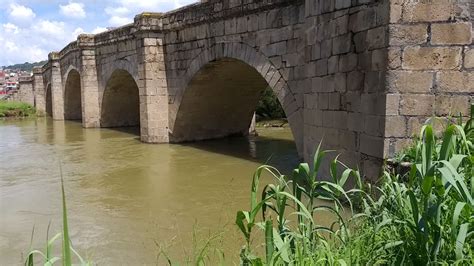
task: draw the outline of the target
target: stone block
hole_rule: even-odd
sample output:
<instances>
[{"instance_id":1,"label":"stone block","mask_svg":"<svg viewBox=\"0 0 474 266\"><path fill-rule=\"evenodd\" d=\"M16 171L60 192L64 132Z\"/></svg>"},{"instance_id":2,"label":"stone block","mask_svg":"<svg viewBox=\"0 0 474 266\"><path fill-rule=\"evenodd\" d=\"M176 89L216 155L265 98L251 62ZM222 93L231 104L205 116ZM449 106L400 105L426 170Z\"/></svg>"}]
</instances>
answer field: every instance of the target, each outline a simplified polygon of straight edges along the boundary
<instances>
[{"instance_id":1,"label":"stone block","mask_svg":"<svg viewBox=\"0 0 474 266\"><path fill-rule=\"evenodd\" d=\"M364 124L360 121L363 121L363 116L361 113L355 112L350 112L346 115L348 116L347 123L347 129L351 131L360 132L364 131L363 130Z\"/></svg>"},{"instance_id":2,"label":"stone block","mask_svg":"<svg viewBox=\"0 0 474 266\"><path fill-rule=\"evenodd\" d=\"M347 90L350 91L362 91L364 86L364 73L363 73L359 71L352 71L347 74Z\"/></svg>"},{"instance_id":3,"label":"stone block","mask_svg":"<svg viewBox=\"0 0 474 266\"><path fill-rule=\"evenodd\" d=\"M352 34L350 33L343 35L333 38L332 43L332 53L335 55L339 54L346 53L350 52L351 48L352 40Z\"/></svg>"},{"instance_id":4,"label":"stone block","mask_svg":"<svg viewBox=\"0 0 474 266\"><path fill-rule=\"evenodd\" d=\"M389 71L388 76L388 87L391 92L408 93L430 93L433 86L433 81L434 77L433 73L429 72L421 71Z\"/></svg>"},{"instance_id":5,"label":"stone block","mask_svg":"<svg viewBox=\"0 0 474 266\"><path fill-rule=\"evenodd\" d=\"M336 9L340 9L349 8L351 5L351 0L336 0L335 3L335 7Z\"/></svg>"},{"instance_id":6,"label":"stone block","mask_svg":"<svg viewBox=\"0 0 474 266\"><path fill-rule=\"evenodd\" d=\"M322 77L322 83L321 90L319 91L326 92L331 92L335 91L334 86L335 82L334 81L334 75L329 75Z\"/></svg>"},{"instance_id":7,"label":"stone block","mask_svg":"<svg viewBox=\"0 0 474 266\"><path fill-rule=\"evenodd\" d=\"M372 51L371 62L371 70L374 71L381 71L386 69L387 68L388 58L388 52L386 48L382 48L384 49L380 49L374 50Z\"/></svg>"},{"instance_id":8,"label":"stone block","mask_svg":"<svg viewBox=\"0 0 474 266\"><path fill-rule=\"evenodd\" d=\"M322 76L327 75L328 71L328 60L326 59L322 59L315 61L315 76Z\"/></svg>"},{"instance_id":9,"label":"stone block","mask_svg":"<svg viewBox=\"0 0 474 266\"><path fill-rule=\"evenodd\" d=\"M327 93L321 93L319 94L318 95L318 102L317 109L322 110L327 110L329 105L329 94Z\"/></svg>"},{"instance_id":10,"label":"stone block","mask_svg":"<svg viewBox=\"0 0 474 266\"><path fill-rule=\"evenodd\" d=\"M432 116L434 109L434 105L435 95L424 95L407 94L401 95L400 106L400 115L421 116Z\"/></svg>"},{"instance_id":11,"label":"stone block","mask_svg":"<svg viewBox=\"0 0 474 266\"><path fill-rule=\"evenodd\" d=\"M406 117L402 116L387 116L385 122L385 137L405 137L407 133Z\"/></svg>"},{"instance_id":12,"label":"stone block","mask_svg":"<svg viewBox=\"0 0 474 266\"><path fill-rule=\"evenodd\" d=\"M383 48L387 46L388 42L387 30L388 30L386 26L379 26L381 27L374 28L367 31L367 35L366 39L368 48L369 50Z\"/></svg>"},{"instance_id":13,"label":"stone block","mask_svg":"<svg viewBox=\"0 0 474 266\"><path fill-rule=\"evenodd\" d=\"M472 32L472 22L458 22L456 23L436 23L431 25L431 43L437 45L463 44L471 44L472 40L471 32Z\"/></svg>"},{"instance_id":14,"label":"stone block","mask_svg":"<svg viewBox=\"0 0 474 266\"><path fill-rule=\"evenodd\" d=\"M403 11L402 20L406 22L428 22L443 21L447 21L453 18L455 14L455 6L457 2L456 1L436 0L431 1L405 1L403 4Z\"/></svg>"},{"instance_id":15,"label":"stone block","mask_svg":"<svg viewBox=\"0 0 474 266\"><path fill-rule=\"evenodd\" d=\"M365 115L364 118L364 133L371 136L383 136L384 126L384 120L383 116L371 115Z\"/></svg>"},{"instance_id":16,"label":"stone block","mask_svg":"<svg viewBox=\"0 0 474 266\"><path fill-rule=\"evenodd\" d=\"M346 74L344 73L336 73L334 77L334 89L339 92L345 92L346 90Z\"/></svg>"},{"instance_id":17,"label":"stone block","mask_svg":"<svg viewBox=\"0 0 474 266\"><path fill-rule=\"evenodd\" d=\"M387 94L386 97L386 115L398 115L399 113L400 99L400 95L398 94Z\"/></svg>"},{"instance_id":18,"label":"stone block","mask_svg":"<svg viewBox=\"0 0 474 266\"><path fill-rule=\"evenodd\" d=\"M389 69L397 69L401 67L402 61L402 52L401 48L393 47L389 47L387 53L387 64Z\"/></svg>"},{"instance_id":19,"label":"stone block","mask_svg":"<svg viewBox=\"0 0 474 266\"><path fill-rule=\"evenodd\" d=\"M444 95L436 95L435 104L435 114L438 116L457 116L460 114L467 116L469 113L470 106L469 97L464 96Z\"/></svg>"},{"instance_id":20,"label":"stone block","mask_svg":"<svg viewBox=\"0 0 474 266\"><path fill-rule=\"evenodd\" d=\"M355 46L355 50L358 54L359 53L366 50L367 48L366 37L367 39L367 31L363 31L355 34L353 39Z\"/></svg>"},{"instance_id":21,"label":"stone block","mask_svg":"<svg viewBox=\"0 0 474 266\"><path fill-rule=\"evenodd\" d=\"M328 74L332 74L337 72L338 70L339 57L337 56L331 56L328 60Z\"/></svg>"},{"instance_id":22,"label":"stone block","mask_svg":"<svg viewBox=\"0 0 474 266\"><path fill-rule=\"evenodd\" d=\"M437 73L436 78L438 86L438 90L444 92L451 92L470 93L474 93L474 72L462 71L442 71Z\"/></svg>"},{"instance_id":23,"label":"stone block","mask_svg":"<svg viewBox=\"0 0 474 266\"><path fill-rule=\"evenodd\" d=\"M338 35L346 34L348 31L348 26L349 16L347 15L346 15L336 18L330 22L331 28L331 37L340 36Z\"/></svg>"},{"instance_id":24,"label":"stone block","mask_svg":"<svg viewBox=\"0 0 474 266\"><path fill-rule=\"evenodd\" d=\"M401 45L409 45L422 44L427 42L428 36L428 24L402 25L398 24L396 25L389 25L389 34L390 38L389 43L391 46L396 45L394 46Z\"/></svg>"},{"instance_id":25,"label":"stone block","mask_svg":"<svg viewBox=\"0 0 474 266\"><path fill-rule=\"evenodd\" d=\"M465 47L464 62L464 67L467 68L474 68L474 48L471 48Z\"/></svg>"},{"instance_id":26,"label":"stone block","mask_svg":"<svg viewBox=\"0 0 474 266\"><path fill-rule=\"evenodd\" d=\"M349 29L354 32L358 32L362 31L367 30L374 27L376 24L376 17L375 10L372 8L363 8L365 9L361 9L357 12L350 15L349 20Z\"/></svg>"},{"instance_id":27,"label":"stone block","mask_svg":"<svg viewBox=\"0 0 474 266\"><path fill-rule=\"evenodd\" d=\"M332 110L339 110L340 108L341 101L340 100L341 96L339 92L338 94L337 92L335 93L330 93L329 95L329 99L328 108Z\"/></svg>"},{"instance_id":28,"label":"stone block","mask_svg":"<svg viewBox=\"0 0 474 266\"><path fill-rule=\"evenodd\" d=\"M370 136L366 134L361 134L360 137L360 144L359 151L364 154L378 158L382 158L383 157L384 147L384 138L380 137Z\"/></svg>"},{"instance_id":29,"label":"stone block","mask_svg":"<svg viewBox=\"0 0 474 266\"><path fill-rule=\"evenodd\" d=\"M432 70L445 69L459 69L461 62L461 51L462 51L460 47L428 47L410 46L405 49L403 53L403 59L402 66L407 69L416 70L427 70L434 69Z\"/></svg>"},{"instance_id":30,"label":"stone block","mask_svg":"<svg viewBox=\"0 0 474 266\"><path fill-rule=\"evenodd\" d=\"M321 43L321 48L320 57L323 58L328 58L332 53L332 39L327 39L329 40L323 40Z\"/></svg>"},{"instance_id":31,"label":"stone block","mask_svg":"<svg viewBox=\"0 0 474 266\"><path fill-rule=\"evenodd\" d=\"M341 55L339 58L339 71L342 72L348 72L353 70L357 67L357 63L358 59L357 54L351 53L349 54Z\"/></svg>"}]
</instances>

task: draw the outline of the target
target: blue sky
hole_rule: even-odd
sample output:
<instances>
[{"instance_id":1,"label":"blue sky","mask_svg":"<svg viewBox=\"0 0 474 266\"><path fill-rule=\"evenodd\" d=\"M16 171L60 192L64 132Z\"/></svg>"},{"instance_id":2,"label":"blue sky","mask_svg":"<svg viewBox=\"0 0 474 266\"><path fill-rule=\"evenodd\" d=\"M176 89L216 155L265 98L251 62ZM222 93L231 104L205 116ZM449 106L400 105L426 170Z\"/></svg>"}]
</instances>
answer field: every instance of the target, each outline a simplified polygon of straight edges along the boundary
<instances>
[{"instance_id":1,"label":"blue sky","mask_svg":"<svg viewBox=\"0 0 474 266\"><path fill-rule=\"evenodd\" d=\"M117 27L132 22L135 15L144 11L155 12L164 12L198 1L196 0L0 0L0 66L18 63L42 61L47 58L47 54L51 51L59 50L68 43L76 39L77 35L81 33L97 33L103 31L108 27Z\"/></svg>"}]
</instances>

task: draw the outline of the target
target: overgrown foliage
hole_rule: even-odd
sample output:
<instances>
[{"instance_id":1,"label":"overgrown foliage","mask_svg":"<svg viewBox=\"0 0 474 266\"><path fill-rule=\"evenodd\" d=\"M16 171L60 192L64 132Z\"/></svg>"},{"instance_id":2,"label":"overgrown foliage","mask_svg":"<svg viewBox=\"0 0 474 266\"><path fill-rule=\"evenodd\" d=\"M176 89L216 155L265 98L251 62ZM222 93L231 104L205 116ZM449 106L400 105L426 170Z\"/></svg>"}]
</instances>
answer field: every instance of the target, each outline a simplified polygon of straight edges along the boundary
<instances>
[{"instance_id":1,"label":"overgrown foliage","mask_svg":"<svg viewBox=\"0 0 474 266\"><path fill-rule=\"evenodd\" d=\"M445 264L474 265L474 167L473 147L474 139L474 105L470 120L465 123L449 124L442 135L436 139L432 125L425 125L420 132L420 137L410 150L412 155L410 170L405 174L386 169L378 185L363 185L359 171L348 168L336 158L331 163L330 182L318 178L320 166L327 153L317 148L312 166L301 163L291 176L284 176L273 167L265 166L258 168L253 177L250 210L237 212L236 223L247 241L241 252L241 263L245 265L304 265L335 264L344 265L405 264L412 265ZM265 256L258 255L258 246L252 240L256 230L261 230L265 236ZM262 196L258 196L260 178L265 171L275 177L276 183L264 186ZM331 212L335 218L333 224L325 225L318 219L321 212ZM342 189L350 177L355 180L356 188L347 191Z\"/></svg>"},{"instance_id":2,"label":"overgrown foliage","mask_svg":"<svg viewBox=\"0 0 474 266\"><path fill-rule=\"evenodd\" d=\"M26 103L17 102L9 101L0 101L0 118L3 117L25 117L33 115L37 112L36 111L34 107Z\"/></svg>"},{"instance_id":3,"label":"overgrown foliage","mask_svg":"<svg viewBox=\"0 0 474 266\"><path fill-rule=\"evenodd\" d=\"M269 86L262 93L261 98L257 105L256 112L257 116L261 119L273 119L286 118L284 111L278 99L275 95L273 91Z\"/></svg>"}]
</instances>

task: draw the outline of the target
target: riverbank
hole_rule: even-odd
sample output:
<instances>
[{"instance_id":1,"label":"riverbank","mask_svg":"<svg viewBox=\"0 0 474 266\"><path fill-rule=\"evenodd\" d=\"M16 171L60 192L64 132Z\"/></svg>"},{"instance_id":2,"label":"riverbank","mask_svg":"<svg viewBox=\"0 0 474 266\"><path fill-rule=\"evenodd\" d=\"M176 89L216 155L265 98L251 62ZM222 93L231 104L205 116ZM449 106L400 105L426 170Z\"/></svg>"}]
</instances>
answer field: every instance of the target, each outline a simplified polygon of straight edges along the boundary
<instances>
[{"instance_id":1,"label":"riverbank","mask_svg":"<svg viewBox=\"0 0 474 266\"><path fill-rule=\"evenodd\" d=\"M289 128L289 125L287 119L283 118L278 118L280 119L269 119L261 120L256 122L256 127L259 128L271 128L269 127L278 128Z\"/></svg>"},{"instance_id":2,"label":"riverbank","mask_svg":"<svg viewBox=\"0 0 474 266\"><path fill-rule=\"evenodd\" d=\"M32 116L36 114L36 111L34 107L28 104L19 102L7 101L0 101L0 118L12 118L27 117Z\"/></svg>"}]
</instances>

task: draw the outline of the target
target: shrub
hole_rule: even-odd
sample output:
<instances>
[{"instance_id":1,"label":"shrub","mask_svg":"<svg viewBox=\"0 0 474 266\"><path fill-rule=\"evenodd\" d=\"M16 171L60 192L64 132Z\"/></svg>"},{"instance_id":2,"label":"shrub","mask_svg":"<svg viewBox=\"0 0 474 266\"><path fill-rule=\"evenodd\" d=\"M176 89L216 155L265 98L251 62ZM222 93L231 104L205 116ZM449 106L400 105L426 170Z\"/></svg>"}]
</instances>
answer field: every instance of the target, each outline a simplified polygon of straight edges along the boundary
<instances>
[{"instance_id":1,"label":"shrub","mask_svg":"<svg viewBox=\"0 0 474 266\"><path fill-rule=\"evenodd\" d=\"M380 264L404 264L417 265L440 264L474 264L474 167L473 145L474 141L474 109L473 105L471 119L464 124L451 124L445 130L441 138L435 138L432 125L425 125L421 131L420 137L409 150L412 154L410 171L405 175L386 169L379 184L363 186L359 172L347 167L336 158L331 164L330 171L331 182L318 179L318 171L326 152L317 149L312 167L303 162L290 176L281 175L274 167L266 166L259 167L253 176L250 210L237 212L236 223L247 241L241 252L241 263L245 265L268 265L361 264L365 265ZM258 256L257 247L252 240L255 230L262 230L265 236L265 257ZM257 194L260 176L268 171L277 181L264 187L260 200ZM320 211L334 214L335 220L329 227L317 222ZM343 187L349 178L355 178L356 188L345 191ZM343 166L343 171L339 174L337 166Z\"/></svg>"}]
</instances>

